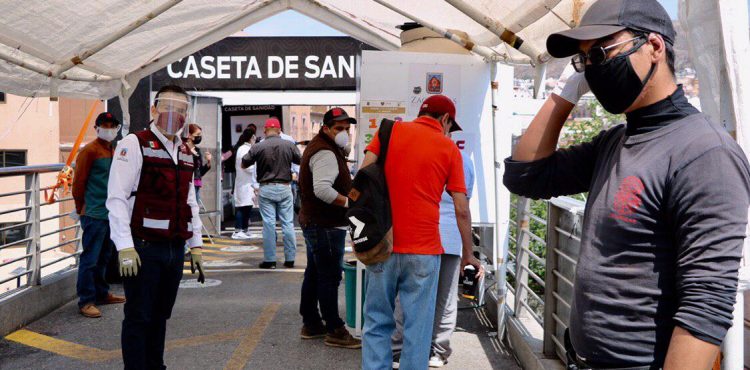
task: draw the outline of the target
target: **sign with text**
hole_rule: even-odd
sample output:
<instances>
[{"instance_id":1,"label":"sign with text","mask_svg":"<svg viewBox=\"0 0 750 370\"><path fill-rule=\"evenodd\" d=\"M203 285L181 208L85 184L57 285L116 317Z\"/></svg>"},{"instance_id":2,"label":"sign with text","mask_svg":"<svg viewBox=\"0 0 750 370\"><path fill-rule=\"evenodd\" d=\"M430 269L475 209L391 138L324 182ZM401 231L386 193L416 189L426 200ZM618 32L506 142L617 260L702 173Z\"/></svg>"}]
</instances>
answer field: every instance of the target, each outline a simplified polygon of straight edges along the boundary
<instances>
[{"instance_id":1,"label":"sign with text","mask_svg":"<svg viewBox=\"0 0 750 370\"><path fill-rule=\"evenodd\" d=\"M369 145L378 129L383 119L387 119L395 121L403 121L406 113L406 108L404 102L374 101L363 101L361 104L360 122L357 128L357 148L364 148Z\"/></svg>"},{"instance_id":2,"label":"sign with text","mask_svg":"<svg viewBox=\"0 0 750 370\"><path fill-rule=\"evenodd\" d=\"M356 90L356 77L358 73L358 57L362 50L372 50L372 47L350 37L229 37L175 62L152 75L152 86L162 86L168 84L175 84L191 90Z\"/></svg>"},{"instance_id":3,"label":"sign with text","mask_svg":"<svg viewBox=\"0 0 750 370\"><path fill-rule=\"evenodd\" d=\"M364 51L362 55L362 71L360 93L360 124L356 126L361 139L357 142L360 164L368 136L374 130L369 125L373 119L378 126L380 119L400 116L406 122L415 119L424 100L436 94L442 94L452 99L457 109L457 120L464 130L453 133L452 138L456 146L473 161L476 178L471 201L472 218L474 222L495 222L495 184L492 118L492 105L490 85L490 66L476 56L430 53ZM389 102L397 102L404 113L392 114L388 113Z\"/></svg>"}]
</instances>

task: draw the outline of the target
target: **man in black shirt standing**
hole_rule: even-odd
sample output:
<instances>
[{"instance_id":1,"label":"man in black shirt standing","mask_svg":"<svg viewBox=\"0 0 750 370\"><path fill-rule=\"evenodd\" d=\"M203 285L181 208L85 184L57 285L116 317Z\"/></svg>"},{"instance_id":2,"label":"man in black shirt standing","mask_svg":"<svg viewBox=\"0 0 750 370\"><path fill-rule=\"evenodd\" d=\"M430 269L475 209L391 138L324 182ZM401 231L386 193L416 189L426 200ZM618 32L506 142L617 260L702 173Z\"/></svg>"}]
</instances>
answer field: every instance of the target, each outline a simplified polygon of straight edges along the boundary
<instances>
[{"instance_id":1,"label":"man in black shirt standing","mask_svg":"<svg viewBox=\"0 0 750 370\"><path fill-rule=\"evenodd\" d=\"M599 0L590 7L577 28L551 35L546 44L553 57L573 57L573 65L579 73L571 76L563 90L550 96L521 139L512 157L505 161L504 185L517 194L535 199L588 192L570 321L571 356L577 368L688 369L710 369L731 322L750 197L750 168L743 152L727 132L689 104L674 78L674 30L668 14L656 0ZM556 144L568 114L589 86L604 108L613 113L626 113L627 123L602 132L590 142L556 151Z\"/></svg>"},{"instance_id":2,"label":"man in black shirt standing","mask_svg":"<svg viewBox=\"0 0 750 370\"><path fill-rule=\"evenodd\" d=\"M296 242L293 221L293 198L291 188L292 177L291 164L300 164L301 154L294 143L284 140L280 137L281 129L279 120L272 117L266 121L264 130L266 139L252 147L250 151L242 159L242 167L247 168L257 163L257 180L260 184L259 199L261 216L263 221L264 261L260 264L260 268L269 269L276 269L276 220L278 215L282 228L285 260L284 267L293 268L296 251Z\"/></svg>"}]
</instances>

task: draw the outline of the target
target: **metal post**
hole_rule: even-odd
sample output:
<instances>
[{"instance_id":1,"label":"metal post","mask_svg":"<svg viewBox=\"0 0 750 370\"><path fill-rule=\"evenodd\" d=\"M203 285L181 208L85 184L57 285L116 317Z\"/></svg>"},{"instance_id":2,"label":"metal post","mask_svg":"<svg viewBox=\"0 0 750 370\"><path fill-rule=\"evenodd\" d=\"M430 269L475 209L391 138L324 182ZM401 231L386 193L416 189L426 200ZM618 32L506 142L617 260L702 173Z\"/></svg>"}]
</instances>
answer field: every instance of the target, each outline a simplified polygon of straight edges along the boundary
<instances>
[{"instance_id":1,"label":"metal post","mask_svg":"<svg viewBox=\"0 0 750 370\"><path fill-rule=\"evenodd\" d=\"M557 301L554 296L557 289L557 278L553 272L557 269L557 262L558 234L556 230L560 215L560 209L551 202L548 205L546 257L545 269L544 320L543 353L548 356L554 356L557 349L552 337L556 335L556 328L557 324L552 315L557 311Z\"/></svg>"},{"instance_id":2,"label":"metal post","mask_svg":"<svg viewBox=\"0 0 750 370\"><path fill-rule=\"evenodd\" d=\"M744 363L744 357L743 338L745 329L744 318L744 292L742 288L743 283L738 291L733 314L733 324L727 333L722 346L723 357L721 366L722 370L739 370L743 369Z\"/></svg>"},{"instance_id":3,"label":"metal post","mask_svg":"<svg viewBox=\"0 0 750 370\"><path fill-rule=\"evenodd\" d=\"M29 266L32 269L31 278L28 285L41 285L41 256L40 251L41 247L40 212L40 173L34 173L30 175L26 175L27 189L31 190L27 195L27 203L31 208L29 214L32 222L30 228L32 240L27 249L27 254L33 253Z\"/></svg>"},{"instance_id":4,"label":"metal post","mask_svg":"<svg viewBox=\"0 0 750 370\"><path fill-rule=\"evenodd\" d=\"M514 310L516 317L520 317L523 307L522 302L526 303L528 294L526 290L528 282L528 272L524 267L528 268L529 262L528 254L523 250L529 248L530 237L528 236L530 219L529 215L530 209L530 202L528 198L520 197L519 196L517 206L516 265L515 305Z\"/></svg>"}]
</instances>

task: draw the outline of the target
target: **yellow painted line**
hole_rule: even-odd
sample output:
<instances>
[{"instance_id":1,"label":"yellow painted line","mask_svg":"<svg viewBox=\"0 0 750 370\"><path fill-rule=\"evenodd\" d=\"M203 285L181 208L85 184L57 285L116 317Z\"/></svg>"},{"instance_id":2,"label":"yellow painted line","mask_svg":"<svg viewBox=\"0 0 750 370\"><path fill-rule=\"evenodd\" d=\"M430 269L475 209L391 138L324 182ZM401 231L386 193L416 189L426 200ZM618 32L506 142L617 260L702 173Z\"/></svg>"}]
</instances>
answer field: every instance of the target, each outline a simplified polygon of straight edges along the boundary
<instances>
[{"instance_id":1,"label":"yellow painted line","mask_svg":"<svg viewBox=\"0 0 750 370\"><path fill-rule=\"evenodd\" d=\"M250 359L256 347L260 341L266 329L275 316L280 307L280 303L272 303L265 306L262 312L253 325L247 331L245 336L237 347L225 366L225 370L239 370L244 369L247 363Z\"/></svg>"},{"instance_id":2,"label":"yellow painted line","mask_svg":"<svg viewBox=\"0 0 750 370\"><path fill-rule=\"evenodd\" d=\"M110 360L120 356L120 350L107 351L58 339L23 329L21 329L6 336L5 339L19 343L27 346L32 347L71 358L89 362L98 362Z\"/></svg>"},{"instance_id":3,"label":"yellow painted line","mask_svg":"<svg viewBox=\"0 0 750 370\"><path fill-rule=\"evenodd\" d=\"M209 344L214 344L222 342L240 339L248 329L246 328L242 328L233 331L213 334L196 336L166 341L165 350L170 350L187 347L196 346L201 346Z\"/></svg>"},{"instance_id":4,"label":"yellow painted line","mask_svg":"<svg viewBox=\"0 0 750 370\"><path fill-rule=\"evenodd\" d=\"M121 357L121 349L109 350L103 350L51 337L28 330L22 329L5 336L5 339L21 344L74 359L92 363L95 362L101 362L113 360ZM165 348L166 351L187 347L200 346L241 339L253 328L242 328L232 331L177 339L166 341Z\"/></svg>"}]
</instances>

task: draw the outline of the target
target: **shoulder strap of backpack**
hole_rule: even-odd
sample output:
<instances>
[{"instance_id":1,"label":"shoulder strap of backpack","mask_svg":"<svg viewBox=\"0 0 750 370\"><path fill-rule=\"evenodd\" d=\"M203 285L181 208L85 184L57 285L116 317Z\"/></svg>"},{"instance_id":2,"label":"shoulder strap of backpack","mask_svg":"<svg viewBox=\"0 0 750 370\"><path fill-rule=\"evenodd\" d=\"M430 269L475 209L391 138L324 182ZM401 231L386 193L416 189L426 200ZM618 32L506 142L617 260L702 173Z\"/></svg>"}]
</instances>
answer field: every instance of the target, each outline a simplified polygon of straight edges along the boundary
<instances>
[{"instance_id":1,"label":"shoulder strap of backpack","mask_svg":"<svg viewBox=\"0 0 750 370\"><path fill-rule=\"evenodd\" d=\"M391 138L392 131L395 124L395 122L391 120L387 119L382 119L380 127L378 132L378 136L380 143L380 154L378 157L377 163L382 166L384 166Z\"/></svg>"}]
</instances>

